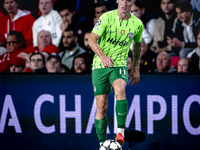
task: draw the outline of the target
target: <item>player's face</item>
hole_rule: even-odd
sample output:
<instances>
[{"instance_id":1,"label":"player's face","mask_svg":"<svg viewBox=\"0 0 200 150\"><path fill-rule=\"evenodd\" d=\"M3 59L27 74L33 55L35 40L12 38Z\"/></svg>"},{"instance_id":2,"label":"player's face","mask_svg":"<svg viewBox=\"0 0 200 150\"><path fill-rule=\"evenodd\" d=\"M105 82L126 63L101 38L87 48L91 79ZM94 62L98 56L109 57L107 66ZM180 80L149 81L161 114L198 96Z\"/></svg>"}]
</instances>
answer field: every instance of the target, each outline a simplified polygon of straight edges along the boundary
<instances>
[{"instance_id":1,"label":"player's face","mask_svg":"<svg viewBox=\"0 0 200 150\"><path fill-rule=\"evenodd\" d=\"M169 71L166 69L169 69L170 65L170 58L167 54L163 53L160 53L157 57L156 62L157 68L159 72L165 71Z\"/></svg>"},{"instance_id":2,"label":"player's face","mask_svg":"<svg viewBox=\"0 0 200 150\"><path fill-rule=\"evenodd\" d=\"M172 11L173 13L174 7L174 3L171 2L171 0L162 0L160 6L162 10L165 14L171 14Z\"/></svg>"},{"instance_id":3,"label":"player's face","mask_svg":"<svg viewBox=\"0 0 200 150\"><path fill-rule=\"evenodd\" d=\"M95 17L98 18L104 13L107 12L107 9L105 5L104 6L96 7L95 10Z\"/></svg>"},{"instance_id":4,"label":"player's face","mask_svg":"<svg viewBox=\"0 0 200 150\"><path fill-rule=\"evenodd\" d=\"M138 18L142 18L140 17L145 13L145 9L143 8L137 7L134 3L131 7L131 12L135 14L134 15Z\"/></svg>"},{"instance_id":5,"label":"player's face","mask_svg":"<svg viewBox=\"0 0 200 150\"><path fill-rule=\"evenodd\" d=\"M39 48L41 46L42 47L46 47L51 45L52 43L51 36L49 32L47 31L42 30L42 32L41 30L38 34L37 40Z\"/></svg>"},{"instance_id":6,"label":"player's face","mask_svg":"<svg viewBox=\"0 0 200 150\"><path fill-rule=\"evenodd\" d=\"M52 0L40 0L39 3L39 9L44 17L45 16L48 14L49 14L49 13L53 8Z\"/></svg>"},{"instance_id":7,"label":"player's face","mask_svg":"<svg viewBox=\"0 0 200 150\"><path fill-rule=\"evenodd\" d=\"M185 59L181 59L178 63L178 72L188 72L188 61Z\"/></svg>"},{"instance_id":8,"label":"player's face","mask_svg":"<svg viewBox=\"0 0 200 150\"><path fill-rule=\"evenodd\" d=\"M88 41L89 37L91 33L85 33L84 38L84 43L85 47L90 48Z\"/></svg>"},{"instance_id":9,"label":"player's face","mask_svg":"<svg viewBox=\"0 0 200 150\"><path fill-rule=\"evenodd\" d=\"M72 22L73 16L75 12L71 13L68 9L66 9L59 12L59 13L64 23L68 22L70 25Z\"/></svg>"},{"instance_id":10,"label":"player's face","mask_svg":"<svg viewBox=\"0 0 200 150\"><path fill-rule=\"evenodd\" d=\"M60 68L60 63L56 58L52 58L46 62L46 67L48 72L52 73L59 72Z\"/></svg>"},{"instance_id":11,"label":"player's face","mask_svg":"<svg viewBox=\"0 0 200 150\"><path fill-rule=\"evenodd\" d=\"M179 9L181 8L176 8L175 11L176 9L177 17L181 22L185 22L185 23L189 21L191 16L191 11L187 12L185 11L183 12Z\"/></svg>"},{"instance_id":12,"label":"player's face","mask_svg":"<svg viewBox=\"0 0 200 150\"><path fill-rule=\"evenodd\" d=\"M18 10L17 6L18 8L18 3L17 3L13 0L4 0L4 6L5 10L9 13L17 13L17 8Z\"/></svg>"},{"instance_id":13,"label":"player's face","mask_svg":"<svg viewBox=\"0 0 200 150\"><path fill-rule=\"evenodd\" d=\"M118 9L123 13L125 13L130 12L131 8L131 7L135 1L136 0L117 0L118 5Z\"/></svg>"},{"instance_id":14,"label":"player's face","mask_svg":"<svg viewBox=\"0 0 200 150\"><path fill-rule=\"evenodd\" d=\"M81 72L86 71L86 65L84 59L80 57L77 57L74 62L74 71L77 73L83 73Z\"/></svg>"},{"instance_id":15,"label":"player's face","mask_svg":"<svg viewBox=\"0 0 200 150\"><path fill-rule=\"evenodd\" d=\"M77 37L75 35L74 37L73 31L64 31L63 34L62 43L63 41L63 46L67 48L69 49L67 50L72 50L75 46L77 41Z\"/></svg>"},{"instance_id":16,"label":"player's face","mask_svg":"<svg viewBox=\"0 0 200 150\"><path fill-rule=\"evenodd\" d=\"M30 62L30 67L33 71L37 69L42 69L44 67L43 60L42 56L40 54L36 54L32 56Z\"/></svg>"},{"instance_id":17,"label":"player's face","mask_svg":"<svg viewBox=\"0 0 200 150\"><path fill-rule=\"evenodd\" d=\"M200 49L200 32L197 36L197 44Z\"/></svg>"},{"instance_id":18,"label":"player's face","mask_svg":"<svg viewBox=\"0 0 200 150\"><path fill-rule=\"evenodd\" d=\"M6 42L7 53L8 52L9 53L20 50L20 44L17 40L16 35L8 35Z\"/></svg>"}]
</instances>

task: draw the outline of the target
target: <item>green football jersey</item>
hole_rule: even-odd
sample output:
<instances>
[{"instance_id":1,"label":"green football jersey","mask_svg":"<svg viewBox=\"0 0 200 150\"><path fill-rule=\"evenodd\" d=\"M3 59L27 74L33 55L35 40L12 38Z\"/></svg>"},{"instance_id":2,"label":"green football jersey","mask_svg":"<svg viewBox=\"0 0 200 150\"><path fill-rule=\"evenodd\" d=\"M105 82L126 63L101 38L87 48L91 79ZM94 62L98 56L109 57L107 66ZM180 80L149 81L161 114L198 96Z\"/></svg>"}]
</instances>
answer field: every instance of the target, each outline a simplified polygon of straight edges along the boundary
<instances>
[{"instance_id":1,"label":"green football jersey","mask_svg":"<svg viewBox=\"0 0 200 150\"><path fill-rule=\"evenodd\" d=\"M114 63L113 67L123 66L127 66L127 60L128 54L131 44L133 40L138 43L140 43L142 39L143 25L143 24L140 19L139 19L132 14L128 20L123 20L118 16L117 9L103 14L99 19L93 29L92 32L100 36L98 42L102 51L106 54L105 55L113 59ZM93 69L102 68L104 68L100 58L96 53L93 59Z\"/></svg>"}]
</instances>

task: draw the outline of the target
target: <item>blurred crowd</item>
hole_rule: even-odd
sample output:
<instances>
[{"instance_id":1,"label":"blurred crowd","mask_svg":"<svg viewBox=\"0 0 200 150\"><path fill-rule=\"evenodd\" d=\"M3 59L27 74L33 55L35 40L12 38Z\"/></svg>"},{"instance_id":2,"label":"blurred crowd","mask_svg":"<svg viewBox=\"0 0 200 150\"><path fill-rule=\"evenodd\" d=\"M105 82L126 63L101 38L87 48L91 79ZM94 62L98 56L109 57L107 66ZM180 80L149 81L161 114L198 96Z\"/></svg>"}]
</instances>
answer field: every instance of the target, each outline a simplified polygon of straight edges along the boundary
<instances>
[{"instance_id":1,"label":"blurred crowd","mask_svg":"<svg viewBox=\"0 0 200 150\"><path fill-rule=\"evenodd\" d=\"M88 43L88 39L93 28L102 14L117 8L117 0L65 0L61 1L57 0L3 0L0 5L0 73L12 73L16 72L33 73L78 73L80 74L91 73L92 63L94 53L91 49ZM136 0L131 9L131 13L143 21L144 29L142 34L141 49L140 72L153 73L167 73L200 72L200 0L158 0L154 1ZM133 66L132 48L134 40L129 51L127 62L129 72Z\"/></svg>"}]
</instances>

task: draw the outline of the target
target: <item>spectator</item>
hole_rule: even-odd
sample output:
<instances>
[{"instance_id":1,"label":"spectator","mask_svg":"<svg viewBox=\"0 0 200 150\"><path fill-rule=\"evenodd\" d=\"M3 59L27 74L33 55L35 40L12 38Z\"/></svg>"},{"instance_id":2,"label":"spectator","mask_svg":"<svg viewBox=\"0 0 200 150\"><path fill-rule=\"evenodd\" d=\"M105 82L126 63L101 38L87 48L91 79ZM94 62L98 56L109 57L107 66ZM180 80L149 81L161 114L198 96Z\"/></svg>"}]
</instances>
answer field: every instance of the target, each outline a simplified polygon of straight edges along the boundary
<instances>
[{"instance_id":1,"label":"spectator","mask_svg":"<svg viewBox=\"0 0 200 150\"><path fill-rule=\"evenodd\" d=\"M18 31L10 31L6 40L6 46L7 52L2 55L0 55L0 72L8 72L9 70L9 66L11 60L12 62L12 58L13 59L26 48L26 42L22 33Z\"/></svg>"},{"instance_id":2,"label":"spectator","mask_svg":"<svg viewBox=\"0 0 200 150\"><path fill-rule=\"evenodd\" d=\"M94 55L94 53L90 47L88 41L89 37L91 33L91 31L89 31L85 33L84 36L84 47L83 47L86 51L87 56L88 60L88 65L91 66L92 64L93 59Z\"/></svg>"},{"instance_id":3,"label":"spectator","mask_svg":"<svg viewBox=\"0 0 200 150\"><path fill-rule=\"evenodd\" d=\"M32 30L33 23L35 19L32 16L30 11L26 10L22 10L18 9L18 0L4 0L4 7L8 14L6 17L3 17L2 24L1 23L2 31L1 35L2 37L1 42L4 42L1 44L3 44L8 35L9 31L18 31L22 33L23 34L26 41L26 46L28 47L33 45L32 32L31 28Z\"/></svg>"},{"instance_id":4,"label":"spectator","mask_svg":"<svg viewBox=\"0 0 200 150\"><path fill-rule=\"evenodd\" d=\"M70 70L72 68L72 64L74 57L80 54L82 54L86 52L82 47L80 47L77 41L78 41L78 36L77 38L76 31L70 26L63 32L62 36L59 48L60 48L61 52L59 54L61 58L62 62L62 64L66 65Z\"/></svg>"},{"instance_id":5,"label":"spectator","mask_svg":"<svg viewBox=\"0 0 200 150\"><path fill-rule=\"evenodd\" d=\"M155 22L156 21L155 16L146 11L145 4L143 0L136 0L134 4L132 5L131 10L132 13L143 22L144 27L142 36L144 39L146 44L150 44L152 42L152 38L154 34Z\"/></svg>"},{"instance_id":6,"label":"spectator","mask_svg":"<svg viewBox=\"0 0 200 150\"><path fill-rule=\"evenodd\" d=\"M1 12L1 8L0 10L0 22L1 26L0 31L0 43L1 47L3 43L4 43L5 39L4 35L3 30L4 27L2 25L4 22L3 18L6 16ZM0 51L0 56L1 54L1 49Z\"/></svg>"},{"instance_id":7,"label":"spectator","mask_svg":"<svg viewBox=\"0 0 200 150\"><path fill-rule=\"evenodd\" d=\"M141 44L141 52L140 67L140 72L154 72L154 71L156 68L156 60L157 54L149 49L147 44L145 43L144 39L142 39Z\"/></svg>"},{"instance_id":8,"label":"spectator","mask_svg":"<svg viewBox=\"0 0 200 150\"><path fill-rule=\"evenodd\" d=\"M160 51L165 51L169 53L171 52L172 46L167 43L167 39L171 38L174 35L171 35L173 26L177 19L176 20L175 5L175 0L161 0L160 6L162 11L162 12L159 18L157 19L156 20L155 27L154 31L153 42L150 48L153 51L157 53L162 52Z\"/></svg>"},{"instance_id":9,"label":"spectator","mask_svg":"<svg viewBox=\"0 0 200 150\"><path fill-rule=\"evenodd\" d=\"M198 30L197 35L197 43L198 47L194 49L191 53L188 54L188 58L192 59L191 60L191 64L194 72L200 72L200 30Z\"/></svg>"},{"instance_id":10,"label":"spectator","mask_svg":"<svg viewBox=\"0 0 200 150\"><path fill-rule=\"evenodd\" d=\"M61 59L59 55L54 53L48 57L46 62L46 66L48 73L65 73L69 72L69 69L61 63Z\"/></svg>"},{"instance_id":11,"label":"spectator","mask_svg":"<svg viewBox=\"0 0 200 150\"><path fill-rule=\"evenodd\" d=\"M176 56L178 56L181 58L186 58L187 54L195 48L197 47L196 40L197 35L196 37L197 32L200 28L200 23L199 12L192 12L192 7L189 1L180 1L177 5L175 9L177 14L177 18L179 19L173 29L174 33L173 39L167 41L172 47L172 52L174 52Z\"/></svg>"},{"instance_id":12,"label":"spectator","mask_svg":"<svg viewBox=\"0 0 200 150\"><path fill-rule=\"evenodd\" d=\"M50 54L54 53L58 54L60 52L59 48L57 48L54 44L53 46L51 36L49 31L42 30L38 33L37 40L37 45L39 46L33 46L28 48L24 51L19 54L18 57L22 57L22 58L26 59L26 67L30 67L29 66L30 55L33 53L39 52L43 54L45 56L46 60L49 55Z\"/></svg>"},{"instance_id":13,"label":"spectator","mask_svg":"<svg viewBox=\"0 0 200 150\"><path fill-rule=\"evenodd\" d=\"M93 25L95 25L100 16L104 13L108 11L107 6L105 2L99 2L95 4L94 9L94 16Z\"/></svg>"},{"instance_id":14,"label":"spectator","mask_svg":"<svg viewBox=\"0 0 200 150\"><path fill-rule=\"evenodd\" d=\"M90 67L88 64L88 61L86 55L82 54L77 56L76 56L73 61L73 65L72 70L73 73L86 73L91 72Z\"/></svg>"},{"instance_id":15,"label":"spectator","mask_svg":"<svg viewBox=\"0 0 200 150\"><path fill-rule=\"evenodd\" d=\"M155 72L162 73L172 73L177 72L177 71L173 65L171 65L171 58L169 54L165 52L160 52L157 57L156 62L157 69L155 69Z\"/></svg>"},{"instance_id":16,"label":"spectator","mask_svg":"<svg viewBox=\"0 0 200 150\"><path fill-rule=\"evenodd\" d=\"M179 73L183 73L190 72L191 71L190 60L187 58L181 58L178 62L177 72Z\"/></svg>"},{"instance_id":17,"label":"spectator","mask_svg":"<svg viewBox=\"0 0 200 150\"><path fill-rule=\"evenodd\" d=\"M39 53L32 53L30 56L30 68L26 68L25 72L41 73L47 73L47 71L45 67L45 58L43 54Z\"/></svg>"},{"instance_id":18,"label":"spectator","mask_svg":"<svg viewBox=\"0 0 200 150\"><path fill-rule=\"evenodd\" d=\"M34 22L32 30L33 32L33 45L36 46L37 46L37 37L38 33L42 30L46 30L50 32L51 33L52 43L56 46L58 46L60 41L60 39L62 35L62 29L61 31L60 26L62 22L62 20L60 16L57 11L53 10L53 5L52 0L39 0L39 9L41 12L42 16L41 16Z\"/></svg>"},{"instance_id":19,"label":"spectator","mask_svg":"<svg viewBox=\"0 0 200 150\"><path fill-rule=\"evenodd\" d=\"M73 9L73 5L72 4L68 2L67 4L63 3L63 1L60 2L56 1L57 2L56 6L60 15L62 19L62 23L61 23L60 27L62 31L65 31L69 25L75 28L75 31L78 33L74 33L77 35L78 39L78 43L83 47L84 43L83 42L83 37L86 31L88 31L88 29L92 29L93 25L92 21L87 19L85 16L81 16L78 12Z\"/></svg>"},{"instance_id":20,"label":"spectator","mask_svg":"<svg viewBox=\"0 0 200 150\"><path fill-rule=\"evenodd\" d=\"M0 9L0 19L4 17L6 16L1 12L1 11Z\"/></svg>"},{"instance_id":21,"label":"spectator","mask_svg":"<svg viewBox=\"0 0 200 150\"><path fill-rule=\"evenodd\" d=\"M16 57L10 61L10 71L11 73L15 72L19 73L20 72L24 72L25 68L25 63L26 63L25 59L18 57Z\"/></svg>"}]
</instances>

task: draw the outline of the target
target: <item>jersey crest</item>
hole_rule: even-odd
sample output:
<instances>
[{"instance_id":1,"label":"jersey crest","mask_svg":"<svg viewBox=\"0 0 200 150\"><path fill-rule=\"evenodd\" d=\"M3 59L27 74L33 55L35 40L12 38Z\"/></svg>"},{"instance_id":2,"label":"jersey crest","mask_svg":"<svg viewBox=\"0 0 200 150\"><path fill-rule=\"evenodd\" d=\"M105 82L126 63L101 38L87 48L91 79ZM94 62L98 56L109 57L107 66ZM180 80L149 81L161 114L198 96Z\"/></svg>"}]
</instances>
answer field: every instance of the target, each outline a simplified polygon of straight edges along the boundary
<instances>
[{"instance_id":1,"label":"jersey crest","mask_svg":"<svg viewBox=\"0 0 200 150\"><path fill-rule=\"evenodd\" d=\"M125 34L125 30L121 30L121 35L124 35Z\"/></svg>"}]
</instances>

